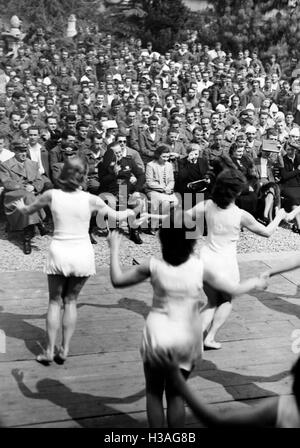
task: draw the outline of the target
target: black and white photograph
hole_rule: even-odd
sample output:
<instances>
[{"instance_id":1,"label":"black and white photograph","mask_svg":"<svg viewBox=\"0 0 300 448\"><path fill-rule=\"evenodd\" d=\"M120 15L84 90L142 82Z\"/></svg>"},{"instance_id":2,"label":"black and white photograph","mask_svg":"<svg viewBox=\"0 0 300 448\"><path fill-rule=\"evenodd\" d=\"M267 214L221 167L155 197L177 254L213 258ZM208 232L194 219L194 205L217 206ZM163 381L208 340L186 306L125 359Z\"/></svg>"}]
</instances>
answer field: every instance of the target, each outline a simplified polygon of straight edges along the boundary
<instances>
[{"instance_id":1,"label":"black and white photograph","mask_svg":"<svg viewBox=\"0 0 300 448\"><path fill-rule=\"evenodd\" d=\"M0 0L0 428L12 429L20 438L19 429L97 429L103 446L197 445L212 440L204 428L223 429L300 428L300 0Z\"/></svg>"}]
</instances>

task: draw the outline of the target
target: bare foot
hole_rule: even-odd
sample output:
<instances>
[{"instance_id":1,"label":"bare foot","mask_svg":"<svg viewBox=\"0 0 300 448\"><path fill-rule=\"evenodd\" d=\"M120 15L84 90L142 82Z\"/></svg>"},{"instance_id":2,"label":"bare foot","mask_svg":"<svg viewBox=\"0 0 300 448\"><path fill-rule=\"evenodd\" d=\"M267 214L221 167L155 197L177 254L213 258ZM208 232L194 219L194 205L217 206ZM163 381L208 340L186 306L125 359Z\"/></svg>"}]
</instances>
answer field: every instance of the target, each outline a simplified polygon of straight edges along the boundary
<instances>
[{"instance_id":1,"label":"bare foot","mask_svg":"<svg viewBox=\"0 0 300 448\"><path fill-rule=\"evenodd\" d=\"M59 351L54 358L56 363L62 365L67 359L67 355L68 355L66 351L65 351L62 346Z\"/></svg>"},{"instance_id":2,"label":"bare foot","mask_svg":"<svg viewBox=\"0 0 300 448\"><path fill-rule=\"evenodd\" d=\"M36 357L36 361L46 366L49 366L52 362L53 360L53 356L52 356L46 352L42 354L41 354Z\"/></svg>"},{"instance_id":3,"label":"bare foot","mask_svg":"<svg viewBox=\"0 0 300 448\"><path fill-rule=\"evenodd\" d=\"M214 341L216 340L210 339L205 339L204 344L204 348L212 349L216 349L217 350L221 348L222 347L221 343Z\"/></svg>"}]
</instances>

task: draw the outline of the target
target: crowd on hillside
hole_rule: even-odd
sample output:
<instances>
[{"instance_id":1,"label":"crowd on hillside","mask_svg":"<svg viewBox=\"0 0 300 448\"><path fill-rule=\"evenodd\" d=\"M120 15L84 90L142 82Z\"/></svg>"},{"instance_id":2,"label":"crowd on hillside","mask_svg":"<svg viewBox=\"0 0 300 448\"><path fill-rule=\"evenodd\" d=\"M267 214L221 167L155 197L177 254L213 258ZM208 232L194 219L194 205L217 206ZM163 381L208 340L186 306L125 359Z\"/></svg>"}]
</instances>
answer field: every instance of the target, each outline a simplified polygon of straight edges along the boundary
<instances>
[{"instance_id":1,"label":"crowd on hillside","mask_svg":"<svg viewBox=\"0 0 300 448\"><path fill-rule=\"evenodd\" d=\"M288 210L300 204L300 66L297 59L291 57L288 67L283 70L275 55L263 64L257 50L242 50L235 54L223 50L220 42L213 49L196 41L192 43L178 42L164 54L158 53L149 41L143 48L141 40L131 37L125 42L100 32L83 40L75 39L72 48L58 46L53 39L46 39L42 29L38 29L29 42L20 45L17 55L7 54L0 44L0 173L1 205L10 231L22 231L27 242L25 253L31 253L29 242L37 225L42 235L47 232L43 223L52 219L48 210L28 216L22 216L14 206L16 199L23 198L25 203L31 203L39 193L59 185L60 174L66 158L77 156L83 157L89 167L84 189L95 195L104 195L110 205L120 208L125 198L132 206L151 207L152 212L162 211L168 206L176 206L185 193L190 193L191 204L197 201L196 193L203 192L208 197L216 175L226 167L239 169L245 176L244 190L238 200L238 205L267 225L281 204ZM130 229L130 239L138 244L142 244L141 229ZM93 243L97 242L94 237L97 230L95 215L91 220L90 236ZM300 233L300 218L296 217L293 230ZM152 226L146 230L155 235L156 228Z\"/></svg>"}]
</instances>

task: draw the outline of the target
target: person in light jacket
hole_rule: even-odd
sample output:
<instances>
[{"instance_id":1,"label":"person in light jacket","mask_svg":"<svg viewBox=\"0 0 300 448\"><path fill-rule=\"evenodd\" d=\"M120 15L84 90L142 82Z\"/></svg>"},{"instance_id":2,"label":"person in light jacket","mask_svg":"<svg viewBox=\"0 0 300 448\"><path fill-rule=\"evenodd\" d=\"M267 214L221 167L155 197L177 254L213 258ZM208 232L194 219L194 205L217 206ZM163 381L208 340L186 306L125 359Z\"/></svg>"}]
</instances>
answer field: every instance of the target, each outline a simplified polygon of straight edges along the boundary
<instances>
[{"instance_id":1,"label":"person in light jacket","mask_svg":"<svg viewBox=\"0 0 300 448\"><path fill-rule=\"evenodd\" d=\"M166 213L171 207L175 208L178 204L178 199L174 192L174 187L175 183L174 178L174 172L172 164L169 161L169 148L167 145L163 144L156 149L154 155L154 159L146 165L146 184L145 191L150 201L151 213L157 214L161 208L161 213ZM150 233L154 235L157 225L156 220L152 218Z\"/></svg>"}]
</instances>

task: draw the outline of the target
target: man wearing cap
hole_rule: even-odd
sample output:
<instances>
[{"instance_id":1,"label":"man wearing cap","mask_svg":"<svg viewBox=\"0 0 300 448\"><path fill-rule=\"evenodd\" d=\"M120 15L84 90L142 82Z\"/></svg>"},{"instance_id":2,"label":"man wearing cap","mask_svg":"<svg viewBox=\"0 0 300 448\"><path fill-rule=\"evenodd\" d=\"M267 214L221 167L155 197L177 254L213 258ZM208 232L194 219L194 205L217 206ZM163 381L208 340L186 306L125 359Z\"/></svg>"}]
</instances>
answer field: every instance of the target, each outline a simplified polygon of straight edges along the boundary
<instances>
[{"instance_id":1,"label":"man wearing cap","mask_svg":"<svg viewBox=\"0 0 300 448\"><path fill-rule=\"evenodd\" d=\"M69 143L66 141L61 144L61 146L62 160L59 162L53 163L51 169L52 167L52 180L55 187L59 187L58 180L60 176L65 161L73 157L80 157L80 155L77 146L73 143Z\"/></svg>"},{"instance_id":2,"label":"man wearing cap","mask_svg":"<svg viewBox=\"0 0 300 448\"><path fill-rule=\"evenodd\" d=\"M90 66L86 66L88 67L85 67L85 71L84 75L80 78L80 83L82 83L84 81L90 82L91 81L95 83L96 85L97 81L97 78L95 74L94 73L93 67Z\"/></svg>"},{"instance_id":3,"label":"man wearing cap","mask_svg":"<svg viewBox=\"0 0 300 448\"><path fill-rule=\"evenodd\" d=\"M256 158L259 151L260 150L261 142L260 140L256 139L256 134L257 132L255 127L250 125L247 125L245 129L246 138L245 153L249 157L254 159Z\"/></svg>"},{"instance_id":4,"label":"man wearing cap","mask_svg":"<svg viewBox=\"0 0 300 448\"><path fill-rule=\"evenodd\" d=\"M75 144L76 139L76 135L75 131L66 129L62 131L61 137L61 141L57 142L56 146L52 148L49 152L49 159L51 178L52 178L53 165L58 163L62 163L64 159L63 155L62 144L65 143L71 144Z\"/></svg>"},{"instance_id":5,"label":"man wearing cap","mask_svg":"<svg viewBox=\"0 0 300 448\"><path fill-rule=\"evenodd\" d=\"M15 156L8 160L0 164L0 180L4 188L4 211L11 231L23 231L23 249L25 254L31 254L31 245L30 241L34 234L34 225L36 224L42 229L42 217L45 217L44 213L38 212L31 215L24 215L15 208L14 202L19 199L23 199L26 205L33 203L37 195L44 189L44 182L40 174L38 163L27 158L27 144L21 141L17 141L13 145Z\"/></svg>"}]
</instances>

